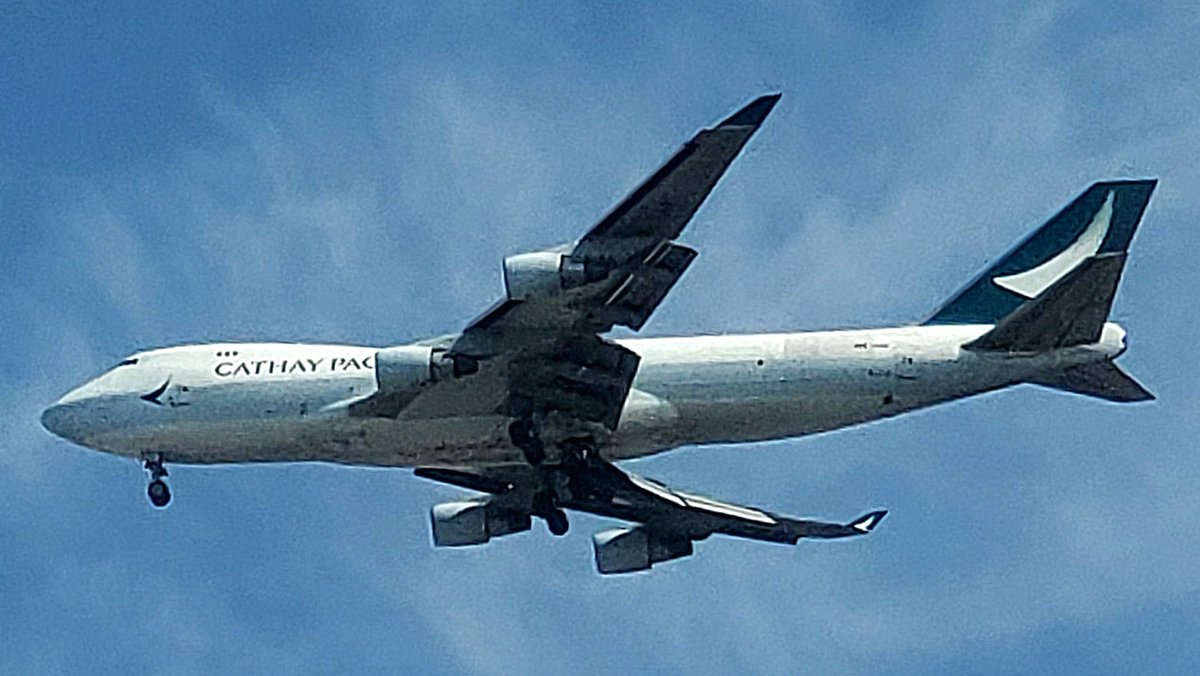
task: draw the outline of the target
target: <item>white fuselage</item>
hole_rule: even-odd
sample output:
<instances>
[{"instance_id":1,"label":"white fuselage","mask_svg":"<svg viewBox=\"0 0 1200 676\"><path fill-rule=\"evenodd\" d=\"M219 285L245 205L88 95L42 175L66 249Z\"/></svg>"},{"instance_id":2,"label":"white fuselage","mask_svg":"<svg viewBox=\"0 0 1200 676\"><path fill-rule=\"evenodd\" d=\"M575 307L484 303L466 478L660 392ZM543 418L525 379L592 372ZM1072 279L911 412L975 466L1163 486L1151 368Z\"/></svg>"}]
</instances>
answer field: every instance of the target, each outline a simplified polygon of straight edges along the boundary
<instances>
[{"instance_id":1,"label":"white fuselage","mask_svg":"<svg viewBox=\"0 0 1200 676\"><path fill-rule=\"evenodd\" d=\"M48 429L90 448L136 457L159 452L172 463L313 461L390 466L457 464L481 465L522 460L522 453L509 442L506 417L472 405L436 410L413 404L396 418L352 417L345 404L375 391L374 347L261 343L182 346L143 352L63 397L42 418ZM686 445L756 441L800 436L840 428L1019 383L1070 365L1114 357L1124 350L1124 330L1109 322L1097 344L1032 354L979 353L961 347L992 328L984 325L917 326L847 331L629 339L616 341L640 355L641 362L617 430L603 451L611 460L638 457Z\"/></svg>"}]
</instances>

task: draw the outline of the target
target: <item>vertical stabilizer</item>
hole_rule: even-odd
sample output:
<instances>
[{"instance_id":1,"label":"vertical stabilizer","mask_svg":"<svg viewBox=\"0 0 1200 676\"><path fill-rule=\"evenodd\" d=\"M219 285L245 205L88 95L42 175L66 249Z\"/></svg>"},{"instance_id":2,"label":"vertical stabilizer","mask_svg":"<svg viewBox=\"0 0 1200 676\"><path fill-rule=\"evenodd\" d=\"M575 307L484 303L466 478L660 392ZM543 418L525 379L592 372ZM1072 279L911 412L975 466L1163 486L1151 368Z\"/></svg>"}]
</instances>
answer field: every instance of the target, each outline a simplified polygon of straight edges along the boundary
<instances>
[{"instance_id":1,"label":"vertical stabilizer","mask_svg":"<svg viewBox=\"0 0 1200 676\"><path fill-rule=\"evenodd\" d=\"M1042 295L1087 260L1126 252L1157 182L1154 178L1098 182L1007 253L935 311L925 324L995 324L1029 301ZM1117 271L1118 278L1125 258L1121 256Z\"/></svg>"}]
</instances>

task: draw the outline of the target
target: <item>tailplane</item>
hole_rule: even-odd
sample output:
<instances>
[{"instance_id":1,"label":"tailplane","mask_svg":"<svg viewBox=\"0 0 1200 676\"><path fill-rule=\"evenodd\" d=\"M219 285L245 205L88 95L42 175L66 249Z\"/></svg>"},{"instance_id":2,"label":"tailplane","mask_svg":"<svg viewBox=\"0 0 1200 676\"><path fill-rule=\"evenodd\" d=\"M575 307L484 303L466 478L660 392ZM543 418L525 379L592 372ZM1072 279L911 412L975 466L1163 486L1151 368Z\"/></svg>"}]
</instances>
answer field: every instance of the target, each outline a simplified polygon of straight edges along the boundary
<instances>
[{"instance_id":1,"label":"tailplane","mask_svg":"<svg viewBox=\"0 0 1200 676\"><path fill-rule=\"evenodd\" d=\"M1126 256L1124 252L1088 257L1038 296L1019 306L981 337L965 345L967 349L986 351L1025 352L1040 352L1098 342L1108 317L1120 278Z\"/></svg>"},{"instance_id":2,"label":"tailplane","mask_svg":"<svg viewBox=\"0 0 1200 676\"><path fill-rule=\"evenodd\" d=\"M1137 402L1154 400L1156 397L1109 359L1101 362L1076 366L1035 378L1031 382L1051 388L1099 398L1115 402Z\"/></svg>"}]
</instances>

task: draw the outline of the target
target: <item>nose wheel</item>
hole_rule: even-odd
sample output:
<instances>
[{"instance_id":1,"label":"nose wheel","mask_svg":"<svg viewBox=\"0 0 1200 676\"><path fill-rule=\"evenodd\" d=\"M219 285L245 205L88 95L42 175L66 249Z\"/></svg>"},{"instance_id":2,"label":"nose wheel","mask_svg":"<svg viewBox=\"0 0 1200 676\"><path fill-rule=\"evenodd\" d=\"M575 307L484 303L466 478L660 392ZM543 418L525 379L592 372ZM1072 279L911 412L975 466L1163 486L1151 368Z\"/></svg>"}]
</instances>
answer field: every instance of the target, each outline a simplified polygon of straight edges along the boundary
<instances>
[{"instance_id":1,"label":"nose wheel","mask_svg":"<svg viewBox=\"0 0 1200 676\"><path fill-rule=\"evenodd\" d=\"M152 481L149 485L147 491L149 499L154 506L160 508L166 507L169 503L171 499L171 494L168 485L160 479Z\"/></svg>"},{"instance_id":2,"label":"nose wheel","mask_svg":"<svg viewBox=\"0 0 1200 676\"><path fill-rule=\"evenodd\" d=\"M147 494L150 501L156 508L164 508L171 502L171 495L169 487L163 479L168 473L164 465L162 453L154 453L145 459L144 468L149 472L151 480L147 489Z\"/></svg>"}]
</instances>

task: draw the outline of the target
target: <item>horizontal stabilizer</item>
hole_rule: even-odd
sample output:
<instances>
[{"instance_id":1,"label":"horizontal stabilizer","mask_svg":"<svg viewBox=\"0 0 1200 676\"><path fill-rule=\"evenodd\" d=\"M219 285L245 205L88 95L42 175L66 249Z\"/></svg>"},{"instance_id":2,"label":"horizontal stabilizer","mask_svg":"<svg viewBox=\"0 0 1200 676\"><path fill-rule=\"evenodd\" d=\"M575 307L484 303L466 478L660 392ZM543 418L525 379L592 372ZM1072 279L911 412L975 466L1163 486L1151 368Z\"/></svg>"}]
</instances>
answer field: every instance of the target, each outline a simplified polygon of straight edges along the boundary
<instances>
[{"instance_id":1,"label":"horizontal stabilizer","mask_svg":"<svg viewBox=\"0 0 1200 676\"><path fill-rule=\"evenodd\" d=\"M977 351L1039 352L1078 345L1095 343L1099 340L1116 292L1126 256L1123 252L1088 257L1037 297L1026 302L998 322L993 329L964 347Z\"/></svg>"},{"instance_id":2,"label":"horizontal stabilizer","mask_svg":"<svg viewBox=\"0 0 1200 676\"><path fill-rule=\"evenodd\" d=\"M1156 397L1111 361L1081 365L1036 378L1030 382L1048 387L1116 402L1136 402L1152 400Z\"/></svg>"}]
</instances>

